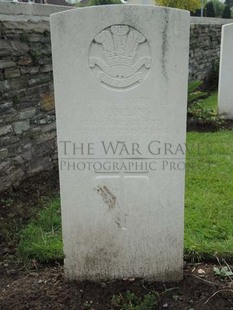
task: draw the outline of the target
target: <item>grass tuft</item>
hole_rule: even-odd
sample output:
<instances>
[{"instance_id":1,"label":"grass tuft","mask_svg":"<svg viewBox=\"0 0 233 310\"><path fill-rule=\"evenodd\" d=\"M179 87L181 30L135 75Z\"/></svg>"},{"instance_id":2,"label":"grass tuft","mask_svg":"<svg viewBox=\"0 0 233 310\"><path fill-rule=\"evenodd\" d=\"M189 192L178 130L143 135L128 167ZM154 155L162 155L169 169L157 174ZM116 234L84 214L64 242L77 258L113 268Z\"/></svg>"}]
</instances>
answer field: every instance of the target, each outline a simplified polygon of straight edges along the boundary
<instances>
[{"instance_id":1,"label":"grass tuft","mask_svg":"<svg viewBox=\"0 0 233 310\"><path fill-rule=\"evenodd\" d=\"M29 223L21 232L20 237L20 241L18 247L18 252L24 261L27 261L31 259L37 260L39 262L48 263L63 259L63 250L62 241L61 224L60 205L60 201L57 197L47 207L40 210L36 218Z\"/></svg>"}]
</instances>

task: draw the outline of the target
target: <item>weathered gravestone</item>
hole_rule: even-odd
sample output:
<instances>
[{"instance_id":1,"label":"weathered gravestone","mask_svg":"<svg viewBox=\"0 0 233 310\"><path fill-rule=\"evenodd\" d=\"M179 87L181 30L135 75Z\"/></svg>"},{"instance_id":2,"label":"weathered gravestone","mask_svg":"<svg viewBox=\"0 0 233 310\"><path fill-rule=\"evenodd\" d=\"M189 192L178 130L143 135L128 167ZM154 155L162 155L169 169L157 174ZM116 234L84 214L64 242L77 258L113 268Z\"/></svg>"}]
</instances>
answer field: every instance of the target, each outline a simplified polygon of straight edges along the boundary
<instances>
[{"instance_id":1,"label":"weathered gravestone","mask_svg":"<svg viewBox=\"0 0 233 310\"><path fill-rule=\"evenodd\" d=\"M182 276L183 254L184 153L181 149L185 141L186 115L186 101L188 70L189 13L185 11L148 6L136 6L121 5L92 7L51 15L51 25L59 156L63 235L66 274L69 279L105 280L114 278L141 277L159 280L179 280Z\"/></svg>"},{"instance_id":2,"label":"weathered gravestone","mask_svg":"<svg viewBox=\"0 0 233 310\"><path fill-rule=\"evenodd\" d=\"M218 105L219 113L223 115L227 119L233 119L233 63L232 59L233 55L233 24L227 24L222 27L221 51L220 62L219 86Z\"/></svg>"}]
</instances>

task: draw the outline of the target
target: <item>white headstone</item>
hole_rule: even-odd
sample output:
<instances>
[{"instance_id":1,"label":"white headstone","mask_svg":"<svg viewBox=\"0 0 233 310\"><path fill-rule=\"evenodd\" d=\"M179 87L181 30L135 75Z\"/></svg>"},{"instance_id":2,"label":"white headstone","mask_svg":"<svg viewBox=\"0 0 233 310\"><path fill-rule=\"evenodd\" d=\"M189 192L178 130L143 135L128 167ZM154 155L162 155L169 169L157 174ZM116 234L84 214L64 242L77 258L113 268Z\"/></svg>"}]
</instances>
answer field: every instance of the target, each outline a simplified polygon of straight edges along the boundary
<instances>
[{"instance_id":1,"label":"white headstone","mask_svg":"<svg viewBox=\"0 0 233 310\"><path fill-rule=\"evenodd\" d=\"M183 263L184 153L180 147L185 144L186 118L186 101L188 70L189 28L189 13L181 10L160 8L153 6L116 5L84 8L52 15L51 20L52 43L59 156L63 236L65 259L65 271L68 279L89 280L107 280L116 278L137 277L160 280L177 280L181 278Z\"/></svg>"},{"instance_id":2,"label":"white headstone","mask_svg":"<svg viewBox=\"0 0 233 310\"><path fill-rule=\"evenodd\" d=\"M233 53L233 24L227 24L222 27L221 50L220 63L219 82L218 105L219 114L223 115L227 119L233 119L233 59L232 61Z\"/></svg>"}]
</instances>

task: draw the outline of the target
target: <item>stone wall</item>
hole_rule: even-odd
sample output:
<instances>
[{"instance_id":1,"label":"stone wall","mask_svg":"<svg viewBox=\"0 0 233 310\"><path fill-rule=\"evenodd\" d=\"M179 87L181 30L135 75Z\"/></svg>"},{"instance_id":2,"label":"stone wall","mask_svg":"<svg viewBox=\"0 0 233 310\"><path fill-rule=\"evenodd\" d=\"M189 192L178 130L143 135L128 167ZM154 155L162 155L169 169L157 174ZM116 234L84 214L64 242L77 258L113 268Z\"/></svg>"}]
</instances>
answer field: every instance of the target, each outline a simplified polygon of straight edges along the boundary
<instances>
[{"instance_id":1,"label":"stone wall","mask_svg":"<svg viewBox=\"0 0 233 310\"><path fill-rule=\"evenodd\" d=\"M45 6L26 4L11 4L0 3L0 121L0 192L12 185L16 185L23 179L38 171L50 169L57 164L55 115L54 108L51 50L49 22L48 14L63 10L63 7L48 6L45 11ZM221 24L202 24L191 24L190 61L190 79L202 79L218 60L221 34ZM13 10L14 15L9 13Z\"/></svg>"},{"instance_id":2,"label":"stone wall","mask_svg":"<svg viewBox=\"0 0 233 310\"><path fill-rule=\"evenodd\" d=\"M221 34L222 25L230 23L233 23L232 19L206 18L195 17L191 17L190 34L190 47L189 70L189 80L192 81L199 80L203 80L209 76L214 70L218 75L218 70L220 54Z\"/></svg>"},{"instance_id":3,"label":"stone wall","mask_svg":"<svg viewBox=\"0 0 233 310\"><path fill-rule=\"evenodd\" d=\"M221 31L222 25L198 24L191 24L190 33L190 47L189 70L189 80L193 81L196 80L204 80L209 74L215 70L218 70L219 59L220 55Z\"/></svg>"},{"instance_id":4,"label":"stone wall","mask_svg":"<svg viewBox=\"0 0 233 310\"><path fill-rule=\"evenodd\" d=\"M12 185L16 185L21 180L40 170L51 169L56 159L56 147L55 138L56 134L53 92L52 65L49 25L48 21L16 21L2 20L0 23L0 127L0 191Z\"/></svg>"}]
</instances>

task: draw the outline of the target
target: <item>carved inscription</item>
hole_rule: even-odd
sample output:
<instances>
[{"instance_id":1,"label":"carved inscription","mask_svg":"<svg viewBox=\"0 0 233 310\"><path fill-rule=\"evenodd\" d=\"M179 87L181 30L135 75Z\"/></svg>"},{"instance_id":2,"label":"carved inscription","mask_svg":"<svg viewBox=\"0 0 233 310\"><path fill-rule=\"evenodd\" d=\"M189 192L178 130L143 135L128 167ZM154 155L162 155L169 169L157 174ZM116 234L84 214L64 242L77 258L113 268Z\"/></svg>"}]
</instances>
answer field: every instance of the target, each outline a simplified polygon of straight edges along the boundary
<instances>
[{"instance_id":1,"label":"carved inscription","mask_svg":"<svg viewBox=\"0 0 233 310\"><path fill-rule=\"evenodd\" d=\"M90 49L89 66L98 82L109 87L121 90L127 89L132 86L139 85L144 79L149 71L151 64L150 48L146 38L141 32L127 25L114 25L101 31L94 39L91 45Z\"/></svg>"}]
</instances>

